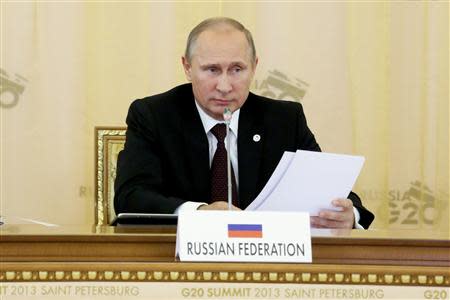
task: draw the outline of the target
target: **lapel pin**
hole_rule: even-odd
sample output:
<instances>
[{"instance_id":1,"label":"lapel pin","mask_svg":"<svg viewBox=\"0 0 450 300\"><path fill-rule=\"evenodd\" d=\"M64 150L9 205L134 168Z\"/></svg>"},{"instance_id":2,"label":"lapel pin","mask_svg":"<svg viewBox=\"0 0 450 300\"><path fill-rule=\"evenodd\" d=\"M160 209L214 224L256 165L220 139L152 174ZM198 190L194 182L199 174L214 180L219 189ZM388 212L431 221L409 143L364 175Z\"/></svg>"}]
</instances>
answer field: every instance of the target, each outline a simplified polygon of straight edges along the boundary
<instances>
[{"instance_id":1,"label":"lapel pin","mask_svg":"<svg viewBox=\"0 0 450 300\"><path fill-rule=\"evenodd\" d=\"M259 142L261 138L262 137L258 134L255 134L253 137L253 141L255 142Z\"/></svg>"}]
</instances>

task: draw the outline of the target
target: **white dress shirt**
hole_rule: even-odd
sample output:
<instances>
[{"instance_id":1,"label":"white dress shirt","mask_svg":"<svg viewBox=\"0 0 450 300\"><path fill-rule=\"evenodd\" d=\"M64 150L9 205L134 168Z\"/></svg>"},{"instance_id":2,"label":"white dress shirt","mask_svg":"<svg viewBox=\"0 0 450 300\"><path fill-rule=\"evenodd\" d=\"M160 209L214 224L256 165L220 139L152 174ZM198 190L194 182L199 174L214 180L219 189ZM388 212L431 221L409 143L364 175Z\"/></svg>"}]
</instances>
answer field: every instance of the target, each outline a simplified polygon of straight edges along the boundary
<instances>
[{"instance_id":1,"label":"white dress shirt","mask_svg":"<svg viewBox=\"0 0 450 300\"><path fill-rule=\"evenodd\" d=\"M226 137L224 142L227 150L229 154L232 167L234 172L237 191L239 186L239 175L238 168L237 147L238 125L240 110L239 109L232 113L232 116L229 127L230 127L230 137L231 151L229 151L228 141L228 137ZM206 114L196 101L195 102L198 111L208 140L209 148L209 162L211 166L214 155L217 148L217 140L210 130L217 124L225 122L221 120L217 120ZM201 202L197 202L187 201L181 205L175 210L175 214L177 214L183 210L196 210L198 207L208 203Z\"/></svg>"},{"instance_id":2,"label":"white dress shirt","mask_svg":"<svg viewBox=\"0 0 450 300\"><path fill-rule=\"evenodd\" d=\"M209 162L211 167L212 162L215 152L217 148L217 139L211 131L211 130L216 124L225 123L224 121L220 121L213 118L204 112L202 108L201 108L196 101L196 105L206 134L208 139L209 149ZM229 125L230 129L230 142L231 146L230 159L233 169L235 176L237 188L239 181L238 167L237 148L238 125L240 110L239 109L232 113L232 118ZM229 152L228 139L226 136L224 141L225 147Z\"/></svg>"}]
</instances>

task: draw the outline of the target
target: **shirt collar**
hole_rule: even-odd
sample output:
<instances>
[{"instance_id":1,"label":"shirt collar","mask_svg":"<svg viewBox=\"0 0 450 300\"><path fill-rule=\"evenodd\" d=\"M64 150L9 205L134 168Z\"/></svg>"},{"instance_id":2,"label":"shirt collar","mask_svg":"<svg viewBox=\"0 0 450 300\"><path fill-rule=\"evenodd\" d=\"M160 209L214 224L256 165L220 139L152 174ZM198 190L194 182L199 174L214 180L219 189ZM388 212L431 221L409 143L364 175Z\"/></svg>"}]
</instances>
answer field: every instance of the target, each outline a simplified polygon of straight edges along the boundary
<instances>
[{"instance_id":1,"label":"shirt collar","mask_svg":"<svg viewBox=\"0 0 450 300\"><path fill-rule=\"evenodd\" d=\"M201 119L205 132L206 133L207 133L217 124L222 123L226 123L222 120L217 120L208 115L201 107L197 102L195 99L195 103ZM232 117L230 123L230 129L233 134L237 137L238 133L238 123L239 119L240 109L239 109L232 113Z\"/></svg>"}]
</instances>

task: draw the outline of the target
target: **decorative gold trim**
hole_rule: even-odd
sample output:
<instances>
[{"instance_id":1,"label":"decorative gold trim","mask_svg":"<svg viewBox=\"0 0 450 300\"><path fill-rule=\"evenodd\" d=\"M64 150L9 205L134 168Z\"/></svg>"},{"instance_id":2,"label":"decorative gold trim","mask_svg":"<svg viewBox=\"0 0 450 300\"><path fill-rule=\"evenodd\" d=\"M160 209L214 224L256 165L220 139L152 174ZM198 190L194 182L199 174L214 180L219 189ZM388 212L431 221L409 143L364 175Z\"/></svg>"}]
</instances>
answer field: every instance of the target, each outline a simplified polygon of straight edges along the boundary
<instances>
[{"instance_id":1,"label":"decorative gold trim","mask_svg":"<svg viewBox=\"0 0 450 300\"><path fill-rule=\"evenodd\" d=\"M361 275L359 274L351 274L351 282L356 283L360 283L361 281Z\"/></svg>"},{"instance_id":2,"label":"decorative gold trim","mask_svg":"<svg viewBox=\"0 0 450 300\"><path fill-rule=\"evenodd\" d=\"M324 273L319 273L318 276L318 281L321 282L326 282L328 278L328 274Z\"/></svg>"},{"instance_id":3,"label":"decorative gold trim","mask_svg":"<svg viewBox=\"0 0 450 300\"><path fill-rule=\"evenodd\" d=\"M105 182L104 182L107 177L106 171L108 170L106 166L108 154L107 143L110 138L117 138L125 140L126 128L124 127L95 127L96 139L96 198L95 213L96 225L107 225L110 220L108 220L108 207L105 203L104 195L106 194L105 187Z\"/></svg>"},{"instance_id":4,"label":"decorative gold trim","mask_svg":"<svg viewBox=\"0 0 450 300\"><path fill-rule=\"evenodd\" d=\"M444 281L444 277L440 275L436 275L435 277L434 275L434 279L435 283L439 284L437 285L442 285Z\"/></svg>"},{"instance_id":5,"label":"decorative gold trim","mask_svg":"<svg viewBox=\"0 0 450 300\"><path fill-rule=\"evenodd\" d=\"M81 271L77 270L69 271L48 271L44 270L32 271L0 271L0 282L41 281L53 282L76 281L138 281L185 282L195 281L214 282L260 282L283 283L312 283L335 284L362 284L367 285L422 286L450 286L450 274L425 275L403 274L396 275L388 274L377 274L369 273L365 274L321 272L301 272L297 273L287 272L221 272L187 271L180 272L176 271L144 271L140 270L134 271Z\"/></svg>"},{"instance_id":6,"label":"decorative gold trim","mask_svg":"<svg viewBox=\"0 0 450 300\"><path fill-rule=\"evenodd\" d=\"M203 272L203 276L204 280L209 281L212 279L212 272Z\"/></svg>"},{"instance_id":7,"label":"decorative gold trim","mask_svg":"<svg viewBox=\"0 0 450 300\"><path fill-rule=\"evenodd\" d=\"M394 276L390 274L386 274L385 276L384 274L384 281L388 284L392 284L394 280Z\"/></svg>"},{"instance_id":8,"label":"decorative gold trim","mask_svg":"<svg viewBox=\"0 0 450 300\"><path fill-rule=\"evenodd\" d=\"M376 283L377 281L377 274L368 274L367 279L368 277L368 282L371 283Z\"/></svg>"},{"instance_id":9,"label":"decorative gold trim","mask_svg":"<svg viewBox=\"0 0 450 300\"><path fill-rule=\"evenodd\" d=\"M294 280L295 274L290 272L289 273L285 273L285 280L288 282L292 282Z\"/></svg>"},{"instance_id":10,"label":"decorative gold trim","mask_svg":"<svg viewBox=\"0 0 450 300\"><path fill-rule=\"evenodd\" d=\"M336 283L340 283L343 282L344 278L344 274L340 273L336 273L338 274L334 274L334 279Z\"/></svg>"}]
</instances>

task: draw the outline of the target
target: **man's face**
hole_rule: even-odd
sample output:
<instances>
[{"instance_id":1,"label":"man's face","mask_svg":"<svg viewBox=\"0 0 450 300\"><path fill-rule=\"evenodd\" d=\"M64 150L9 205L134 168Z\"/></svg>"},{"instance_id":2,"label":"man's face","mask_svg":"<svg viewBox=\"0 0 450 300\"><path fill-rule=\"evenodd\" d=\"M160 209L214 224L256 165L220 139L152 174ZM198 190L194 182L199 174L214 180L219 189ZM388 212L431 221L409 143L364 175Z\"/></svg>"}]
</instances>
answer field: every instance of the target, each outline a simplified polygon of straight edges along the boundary
<instances>
[{"instance_id":1,"label":"man's face","mask_svg":"<svg viewBox=\"0 0 450 300\"><path fill-rule=\"evenodd\" d=\"M246 39L244 33L231 28L222 28L218 29L206 30L199 35L194 45L192 52L191 62L189 63L185 57L182 58L184 69L188 80L192 82L193 90L194 95L198 103L206 113L215 119L219 120L223 120L223 111L227 106L233 112L241 107L247 99L249 92L249 88L256 68L257 60L253 62L250 48Z\"/></svg>"}]
</instances>

